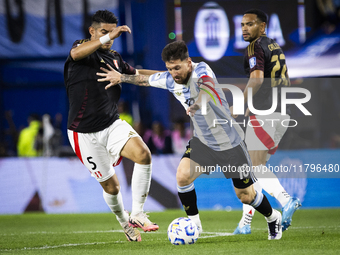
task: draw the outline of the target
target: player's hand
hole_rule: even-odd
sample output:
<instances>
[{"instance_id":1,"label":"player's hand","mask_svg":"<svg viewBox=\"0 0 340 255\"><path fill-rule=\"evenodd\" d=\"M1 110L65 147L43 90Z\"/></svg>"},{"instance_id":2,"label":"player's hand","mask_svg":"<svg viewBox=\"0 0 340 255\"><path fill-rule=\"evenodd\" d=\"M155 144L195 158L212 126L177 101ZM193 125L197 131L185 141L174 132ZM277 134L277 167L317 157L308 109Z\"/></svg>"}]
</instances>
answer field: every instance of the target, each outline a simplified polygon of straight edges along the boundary
<instances>
[{"instance_id":1,"label":"player's hand","mask_svg":"<svg viewBox=\"0 0 340 255\"><path fill-rule=\"evenodd\" d=\"M233 106L230 106L229 109L231 113L231 115L235 120L238 116L239 115L233 114Z\"/></svg>"},{"instance_id":2,"label":"player's hand","mask_svg":"<svg viewBox=\"0 0 340 255\"><path fill-rule=\"evenodd\" d=\"M194 117L196 111L200 109L200 107L196 104L191 105L186 111L186 114L192 117Z\"/></svg>"},{"instance_id":3,"label":"player's hand","mask_svg":"<svg viewBox=\"0 0 340 255\"><path fill-rule=\"evenodd\" d=\"M101 67L100 69L105 72L103 73L95 73L99 76L104 77L104 78L97 79L98 82L104 82L108 81L110 82L106 87L105 85L105 89L107 89L120 83L121 83L121 74L115 70L109 65L107 63L108 69Z\"/></svg>"},{"instance_id":4,"label":"player's hand","mask_svg":"<svg viewBox=\"0 0 340 255\"><path fill-rule=\"evenodd\" d=\"M127 32L131 34L131 29L126 25L122 25L124 26L119 26L113 29L109 34L111 40L118 38L123 32Z\"/></svg>"},{"instance_id":5,"label":"player's hand","mask_svg":"<svg viewBox=\"0 0 340 255\"><path fill-rule=\"evenodd\" d=\"M248 117L250 115L250 111L248 107L245 114L245 117Z\"/></svg>"}]
</instances>

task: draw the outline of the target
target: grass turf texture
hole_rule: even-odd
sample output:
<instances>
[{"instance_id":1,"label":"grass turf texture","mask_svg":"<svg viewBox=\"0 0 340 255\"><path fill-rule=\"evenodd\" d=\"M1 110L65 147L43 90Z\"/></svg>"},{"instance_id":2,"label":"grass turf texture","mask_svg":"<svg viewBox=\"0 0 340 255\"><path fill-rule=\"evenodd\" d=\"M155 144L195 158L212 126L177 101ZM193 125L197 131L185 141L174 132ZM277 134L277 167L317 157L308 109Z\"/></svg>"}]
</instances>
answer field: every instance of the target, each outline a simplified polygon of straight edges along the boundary
<instances>
[{"instance_id":1,"label":"grass turf texture","mask_svg":"<svg viewBox=\"0 0 340 255\"><path fill-rule=\"evenodd\" d=\"M142 243L128 243L114 215L110 214L69 214L51 215L40 213L32 213L20 215L0 215L0 254L7 254L130 254L258 254L340 254L340 209L307 210L301 209L294 214L293 223L289 230L284 232L281 240L267 240L267 224L262 215L256 213L253 220L251 235L227 235L233 232L241 216L241 211L200 211L204 232L195 245L173 246L167 239L167 227L172 220L186 214L181 210L169 210L157 213L150 213L150 219L160 225L159 231L151 233L142 233Z\"/></svg>"}]
</instances>

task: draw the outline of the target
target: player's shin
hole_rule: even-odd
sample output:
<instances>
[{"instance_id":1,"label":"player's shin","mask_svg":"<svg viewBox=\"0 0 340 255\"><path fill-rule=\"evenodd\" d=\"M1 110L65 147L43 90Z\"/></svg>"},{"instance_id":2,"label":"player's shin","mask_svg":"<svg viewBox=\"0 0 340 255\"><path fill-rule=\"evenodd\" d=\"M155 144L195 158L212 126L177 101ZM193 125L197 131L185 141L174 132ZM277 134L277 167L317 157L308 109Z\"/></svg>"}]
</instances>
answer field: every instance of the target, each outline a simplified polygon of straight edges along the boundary
<instances>
[{"instance_id":1,"label":"player's shin","mask_svg":"<svg viewBox=\"0 0 340 255\"><path fill-rule=\"evenodd\" d=\"M128 222L128 213L125 212L124 209L123 201L122 196L120 190L119 193L117 195L113 195L109 194L104 191L103 192L103 196L105 201L111 210L116 216L117 220L121 223Z\"/></svg>"},{"instance_id":2,"label":"player's shin","mask_svg":"<svg viewBox=\"0 0 340 255\"><path fill-rule=\"evenodd\" d=\"M135 163L133 172L131 185L132 189L132 207L131 216L136 215L143 211L144 204L147 198L149 192L151 180L152 166L152 164L143 165L141 164Z\"/></svg>"},{"instance_id":3,"label":"player's shin","mask_svg":"<svg viewBox=\"0 0 340 255\"><path fill-rule=\"evenodd\" d=\"M272 172L265 166L260 164L259 168L263 169L262 174L256 173L255 174L258 180L258 181L264 190L269 194L277 199L280 203L283 208L288 202L290 198L290 196L285 190L280 183L276 175Z\"/></svg>"},{"instance_id":4,"label":"player's shin","mask_svg":"<svg viewBox=\"0 0 340 255\"><path fill-rule=\"evenodd\" d=\"M184 187L177 186L178 194L184 209L188 217L189 218L195 222L199 229L199 232L202 233L202 229L201 222L199 216L197 204L197 197L196 195L194 183L192 183Z\"/></svg>"},{"instance_id":5,"label":"player's shin","mask_svg":"<svg viewBox=\"0 0 340 255\"><path fill-rule=\"evenodd\" d=\"M256 190L256 194L254 200L249 204L253 207L259 212L266 217L269 217L272 213L273 210L268 200L265 195L261 192L257 192Z\"/></svg>"},{"instance_id":6,"label":"player's shin","mask_svg":"<svg viewBox=\"0 0 340 255\"><path fill-rule=\"evenodd\" d=\"M243 204L243 214L241 219L239 223L239 227L242 228L246 225L249 225L250 227L252 219L255 213L255 209L250 205L246 204ZM258 182L255 182L253 185L254 188L257 193L262 193L262 188Z\"/></svg>"}]
</instances>

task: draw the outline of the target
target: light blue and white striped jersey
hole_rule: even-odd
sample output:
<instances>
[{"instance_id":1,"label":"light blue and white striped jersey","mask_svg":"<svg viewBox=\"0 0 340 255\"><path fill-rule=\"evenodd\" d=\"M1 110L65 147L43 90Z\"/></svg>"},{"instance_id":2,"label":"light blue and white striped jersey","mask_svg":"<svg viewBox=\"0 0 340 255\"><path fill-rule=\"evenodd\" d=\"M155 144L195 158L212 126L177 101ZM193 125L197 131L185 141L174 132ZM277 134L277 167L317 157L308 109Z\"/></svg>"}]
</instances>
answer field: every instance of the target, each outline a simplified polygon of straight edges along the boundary
<instances>
[{"instance_id":1,"label":"light blue and white striped jersey","mask_svg":"<svg viewBox=\"0 0 340 255\"><path fill-rule=\"evenodd\" d=\"M215 86L215 90L221 99L222 105L214 93L210 93L217 98L214 100L209 100L206 109L206 113L204 116L201 109L197 110L193 118L191 117L194 127L194 136L198 138L203 143L215 151L220 151L230 149L239 145L244 138L244 133L241 128L231 116L226 98L222 89ZM197 82L200 77L204 76L208 76L214 79L215 85L219 84L215 75L209 66L204 62L196 63L192 62L192 74L187 84L177 84L174 80L169 72L155 73L149 77L149 84L154 87L170 90L169 91L174 95L176 99L180 101L185 110L197 100L200 90ZM227 120L228 124L220 124L214 125L214 120ZM230 126L231 120L233 124Z\"/></svg>"}]
</instances>

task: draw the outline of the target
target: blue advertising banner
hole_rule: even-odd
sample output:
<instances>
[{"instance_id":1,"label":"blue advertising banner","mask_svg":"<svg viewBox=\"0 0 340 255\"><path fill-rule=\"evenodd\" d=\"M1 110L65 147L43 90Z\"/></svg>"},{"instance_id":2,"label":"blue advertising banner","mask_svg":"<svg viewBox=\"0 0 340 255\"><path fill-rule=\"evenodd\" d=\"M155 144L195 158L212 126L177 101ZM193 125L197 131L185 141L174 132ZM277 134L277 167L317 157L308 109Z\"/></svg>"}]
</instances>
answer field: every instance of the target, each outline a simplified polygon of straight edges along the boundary
<instances>
[{"instance_id":1,"label":"blue advertising banner","mask_svg":"<svg viewBox=\"0 0 340 255\"><path fill-rule=\"evenodd\" d=\"M340 207L340 202L333 198L338 197L340 193L340 189L338 182L340 175L340 150L310 150L280 151L276 152L268 162L267 167L271 169L278 177L281 184L290 195L294 197L298 197L302 202L303 208L336 207ZM221 172L208 175L202 175L195 182L199 208L212 209L224 209L226 210L239 209L243 206L236 196L231 180L227 180ZM279 208L280 206L276 199L265 193L269 201L275 208Z\"/></svg>"},{"instance_id":2,"label":"blue advertising banner","mask_svg":"<svg viewBox=\"0 0 340 255\"><path fill-rule=\"evenodd\" d=\"M2 177L0 181L0 214L19 214L25 212L28 206L38 201L46 213L67 213L108 212L109 209L102 198L102 189L95 179L90 175L88 171L76 157L68 158L13 158L0 158L0 173ZM270 161L273 166L287 165L287 161L293 164L319 164L328 165L333 164L334 175L316 175L310 174L303 176L292 178L288 176L279 179L281 184L291 196L298 197L302 203L302 208L315 208L340 207L340 202L337 198L340 193L340 188L338 184L340 173L338 169L340 150L316 150L278 151ZM181 208L177 193L176 176L176 170L182 155L153 155L153 165L152 182L148 199L145 205L145 211L161 211L168 208ZM231 180L224 177L223 173L216 172L208 176L203 173L195 182L199 210L238 210L242 209L242 204L236 196ZM114 168L119 177L124 204L127 210L131 210L131 187L128 181L131 171L123 163ZM265 194L273 207L281 209L279 204L271 195Z\"/></svg>"},{"instance_id":3,"label":"blue advertising banner","mask_svg":"<svg viewBox=\"0 0 340 255\"><path fill-rule=\"evenodd\" d=\"M67 56L72 45L75 40L83 39L89 37L88 28L91 23L91 17L93 13L100 9L107 9L118 15L119 0L65 0L61 1L53 0L12 1L8 0L0 0L0 58L23 58L60 57ZM121 47L120 38L114 43L115 50L120 51Z\"/></svg>"}]
</instances>

